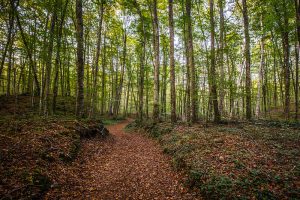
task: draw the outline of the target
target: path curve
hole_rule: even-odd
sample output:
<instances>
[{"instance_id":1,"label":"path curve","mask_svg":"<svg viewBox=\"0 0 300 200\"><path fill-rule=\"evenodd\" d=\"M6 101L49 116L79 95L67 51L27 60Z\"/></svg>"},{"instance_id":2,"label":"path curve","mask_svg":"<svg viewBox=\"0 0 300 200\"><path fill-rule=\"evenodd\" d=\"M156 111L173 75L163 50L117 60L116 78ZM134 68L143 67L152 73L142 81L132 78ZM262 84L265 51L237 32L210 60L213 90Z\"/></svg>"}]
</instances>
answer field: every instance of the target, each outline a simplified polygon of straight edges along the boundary
<instances>
[{"instance_id":1,"label":"path curve","mask_svg":"<svg viewBox=\"0 0 300 200\"><path fill-rule=\"evenodd\" d=\"M66 196L78 199L82 197L85 199L149 199L197 199L195 195L188 193L180 181L180 175L173 170L170 164L170 157L165 155L157 142L138 134L134 134L125 133L123 129L130 121L123 121L123 122L113 125L107 127L112 135L112 139L108 139L104 141L100 140L90 140L84 141L82 157L89 152L89 159L84 161L84 166L82 167L81 176L82 180L80 185L76 187L79 192L72 193Z\"/></svg>"}]
</instances>

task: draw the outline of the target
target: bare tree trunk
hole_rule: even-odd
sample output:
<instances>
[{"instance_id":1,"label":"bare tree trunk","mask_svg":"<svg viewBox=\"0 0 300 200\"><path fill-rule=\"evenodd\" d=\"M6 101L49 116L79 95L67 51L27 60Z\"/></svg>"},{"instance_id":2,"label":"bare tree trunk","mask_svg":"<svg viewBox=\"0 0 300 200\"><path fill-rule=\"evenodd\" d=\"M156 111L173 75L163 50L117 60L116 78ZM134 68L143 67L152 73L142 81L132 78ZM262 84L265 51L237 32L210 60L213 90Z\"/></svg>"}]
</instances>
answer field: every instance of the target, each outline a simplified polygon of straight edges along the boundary
<instances>
[{"instance_id":1,"label":"bare tree trunk","mask_svg":"<svg viewBox=\"0 0 300 200\"><path fill-rule=\"evenodd\" d=\"M174 124L175 123L177 119L176 114L176 94L175 81L176 83L175 76L175 68L174 49L174 30L173 11L173 0L169 0L169 25L170 43L170 70L171 88L171 120Z\"/></svg>"},{"instance_id":2,"label":"bare tree trunk","mask_svg":"<svg viewBox=\"0 0 300 200\"><path fill-rule=\"evenodd\" d=\"M114 113L116 118L118 115L119 111L122 97L123 85L124 79L124 75L126 64L126 59L127 53L126 55L127 41L127 37L126 26L124 26L123 41L123 47L122 64L120 77L119 86L117 87L116 102L115 111Z\"/></svg>"},{"instance_id":3,"label":"bare tree trunk","mask_svg":"<svg viewBox=\"0 0 300 200\"><path fill-rule=\"evenodd\" d=\"M214 17L214 0L210 0L210 16L211 34L211 59L210 76L211 94L212 101L214 112L214 120L215 122L219 122L221 120L218 103L217 91L216 78L215 59L215 42Z\"/></svg>"},{"instance_id":4,"label":"bare tree trunk","mask_svg":"<svg viewBox=\"0 0 300 200\"><path fill-rule=\"evenodd\" d=\"M190 94L189 94L191 102L191 122L196 122L197 119L196 106L197 97L195 85L195 73L194 60L193 43L192 28L191 9L191 0L187 0L186 2L186 6L187 26L187 40L188 46L187 50L189 71L190 73L190 82L187 84L190 84Z\"/></svg>"},{"instance_id":5,"label":"bare tree trunk","mask_svg":"<svg viewBox=\"0 0 300 200\"><path fill-rule=\"evenodd\" d=\"M55 73L53 85L53 96L52 107L53 113L55 113L56 107L56 102L58 91L58 85L59 69L60 61L61 63L60 56L60 50L61 44L62 30L64 25L64 21L66 10L67 10L68 0L66 0L65 5L62 11L61 17L60 24L57 36L57 49L55 63Z\"/></svg>"},{"instance_id":6,"label":"bare tree trunk","mask_svg":"<svg viewBox=\"0 0 300 200\"><path fill-rule=\"evenodd\" d=\"M285 102L284 111L286 119L289 119L290 115L290 75L289 56L290 52L289 51L289 41L288 22L287 10L285 2L283 3L284 9L284 29L282 33L282 42L284 58L284 70L285 96Z\"/></svg>"},{"instance_id":7,"label":"bare tree trunk","mask_svg":"<svg viewBox=\"0 0 300 200\"><path fill-rule=\"evenodd\" d=\"M186 65L186 82L184 79L184 75L182 77L182 89L183 89L185 85L186 89L183 95L182 111L182 120L186 121L189 123L191 120L191 113L190 94L190 69L188 48L187 33L187 24L186 9L184 5L184 1L182 1L182 16L184 21L183 26L183 39L185 48L184 50ZM183 74L184 74L184 68L182 68Z\"/></svg>"},{"instance_id":8,"label":"bare tree trunk","mask_svg":"<svg viewBox=\"0 0 300 200\"><path fill-rule=\"evenodd\" d=\"M106 32L104 32L104 38L103 51L102 68L101 85L101 115L105 114L104 113L105 107L105 100L106 102L105 95L105 79L106 75L105 71L106 65Z\"/></svg>"},{"instance_id":9,"label":"bare tree trunk","mask_svg":"<svg viewBox=\"0 0 300 200\"><path fill-rule=\"evenodd\" d=\"M16 12L18 5L14 5L14 1L12 0L11 1L11 7L15 9L15 15L17 22L18 26L21 36L24 46L26 50L27 55L29 59L30 66L33 72L34 80L36 89L36 93L39 94L40 92L40 86L37 75L36 63L33 61L32 57L32 53L27 42L26 37L23 30L19 16L18 12Z\"/></svg>"},{"instance_id":10,"label":"bare tree trunk","mask_svg":"<svg viewBox=\"0 0 300 200\"><path fill-rule=\"evenodd\" d=\"M295 0L296 18L297 30L297 34L296 51L296 81L295 98L295 119L298 120L299 108L299 63L300 45L300 2L299 0Z\"/></svg>"},{"instance_id":11,"label":"bare tree trunk","mask_svg":"<svg viewBox=\"0 0 300 200\"><path fill-rule=\"evenodd\" d=\"M153 12L153 17L152 21L153 27L153 40L154 60L154 93L153 112L153 120L155 121L159 121L159 77L160 60L159 55L159 28L158 24L157 7L157 0L153 0Z\"/></svg>"},{"instance_id":12,"label":"bare tree trunk","mask_svg":"<svg viewBox=\"0 0 300 200\"><path fill-rule=\"evenodd\" d=\"M225 90L224 92L225 81L224 62L224 10L223 12L224 4L224 0L219 0L219 6L220 12L219 10L220 16L220 36L219 54L219 58L220 76L220 90L219 95L220 93L219 111L221 115L224 113L224 102Z\"/></svg>"},{"instance_id":13,"label":"bare tree trunk","mask_svg":"<svg viewBox=\"0 0 300 200\"><path fill-rule=\"evenodd\" d=\"M166 44L167 43L163 42L163 50L162 48L163 54L163 63L162 74L162 78L161 95L161 111L162 117L163 115L166 120L166 97L167 75L167 53Z\"/></svg>"},{"instance_id":14,"label":"bare tree trunk","mask_svg":"<svg viewBox=\"0 0 300 200\"><path fill-rule=\"evenodd\" d=\"M57 18L57 0L55 0L54 4L53 5L53 10L50 28L49 35L49 40L46 64L45 84L45 88L44 105L43 111L44 115L48 115L49 100L51 80L51 76L52 60L53 47L54 39L54 34L55 26Z\"/></svg>"},{"instance_id":15,"label":"bare tree trunk","mask_svg":"<svg viewBox=\"0 0 300 200\"><path fill-rule=\"evenodd\" d=\"M265 46L264 41L264 33L261 37L261 50L260 54L261 56L259 72L259 79L257 85L257 93L256 106L255 113L256 117L259 117L261 109L261 86L263 83L263 77L265 65L264 46ZM262 15L261 18L261 28L263 33L263 24L262 19L263 21Z\"/></svg>"},{"instance_id":16,"label":"bare tree trunk","mask_svg":"<svg viewBox=\"0 0 300 200\"><path fill-rule=\"evenodd\" d=\"M77 68L77 87L76 106L76 116L80 118L82 118L84 114L84 108L83 110L84 104L84 81L83 83L84 77L84 70L83 51L83 27L82 8L82 0L76 0L76 29L77 49L77 64L76 62Z\"/></svg>"},{"instance_id":17,"label":"bare tree trunk","mask_svg":"<svg viewBox=\"0 0 300 200\"><path fill-rule=\"evenodd\" d=\"M251 103L251 72L250 70L251 66L250 47L249 25L248 13L247 4L247 0L242 0L242 9L244 25L245 44L245 55L246 61L245 59L246 65L246 89L246 117L249 121L250 120L252 116Z\"/></svg>"},{"instance_id":18,"label":"bare tree trunk","mask_svg":"<svg viewBox=\"0 0 300 200\"><path fill-rule=\"evenodd\" d=\"M98 95L97 94L97 82L98 78L99 64L100 53L102 34L102 25L103 21L104 5L104 1L102 0L100 0L99 17L99 22L97 34L97 43L95 61L94 67L93 82L93 89L91 101L90 114L89 112L90 117L92 117L94 113L95 105Z\"/></svg>"},{"instance_id":19,"label":"bare tree trunk","mask_svg":"<svg viewBox=\"0 0 300 200\"><path fill-rule=\"evenodd\" d=\"M3 68L4 66L6 56L8 49L9 48L10 48L12 37L13 32L14 28L14 18L15 14L14 12L15 6L12 0L11 1L11 5L9 15L9 25L7 41L3 52L2 57L0 68L0 76L1 78Z\"/></svg>"},{"instance_id":20,"label":"bare tree trunk","mask_svg":"<svg viewBox=\"0 0 300 200\"><path fill-rule=\"evenodd\" d=\"M14 34L13 32L11 39L10 38L9 51L9 57L7 73L7 88L6 95L8 96L10 95L11 85L11 76L12 64L13 48L14 38ZM11 28L14 29L14 27ZM14 33L14 30L13 31Z\"/></svg>"}]
</instances>

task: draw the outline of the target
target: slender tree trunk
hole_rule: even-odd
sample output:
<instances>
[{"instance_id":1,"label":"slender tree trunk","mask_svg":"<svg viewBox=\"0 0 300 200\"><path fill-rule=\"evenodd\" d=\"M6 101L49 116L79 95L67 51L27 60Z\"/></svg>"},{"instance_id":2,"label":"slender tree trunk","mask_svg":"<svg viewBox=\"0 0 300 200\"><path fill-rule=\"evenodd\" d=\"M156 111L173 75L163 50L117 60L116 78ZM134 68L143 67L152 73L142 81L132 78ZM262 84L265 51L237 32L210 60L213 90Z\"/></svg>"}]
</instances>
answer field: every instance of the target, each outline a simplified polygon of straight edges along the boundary
<instances>
[{"instance_id":1,"label":"slender tree trunk","mask_svg":"<svg viewBox=\"0 0 300 200\"><path fill-rule=\"evenodd\" d=\"M290 52L289 51L289 38L288 25L289 27L288 20L286 4L284 3L283 2L284 8L284 29L282 33L282 41L284 60L284 70L285 96L285 100L284 111L286 119L289 119L290 115L290 75L289 56Z\"/></svg>"},{"instance_id":2,"label":"slender tree trunk","mask_svg":"<svg viewBox=\"0 0 300 200\"><path fill-rule=\"evenodd\" d=\"M187 47L188 54L187 52L188 58L188 63L190 75L190 82L188 83L190 86L190 94L189 94L191 102L191 122L196 122L197 118L196 107L197 96L196 92L195 77L195 75L194 58L193 45L192 24L191 13L191 0L187 0L186 2L186 6L187 26L187 37L188 49Z\"/></svg>"},{"instance_id":3,"label":"slender tree trunk","mask_svg":"<svg viewBox=\"0 0 300 200\"><path fill-rule=\"evenodd\" d=\"M119 85L117 88L116 104L115 113L114 112L116 118L117 117L119 112L120 107L123 88L124 76L125 69L126 65L126 57L127 39L127 35L126 28L124 25L123 42L123 49L122 54L123 52L122 58L122 62L120 78Z\"/></svg>"},{"instance_id":4,"label":"slender tree trunk","mask_svg":"<svg viewBox=\"0 0 300 200\"><path fill-rule=\"evenodd\" d=\"M215 122L219 122L221 117L220 116L218 102L217 91L216 78L215 59L215 42L214 17L214 0L210 0L210 16L211 34L211 59L210 76L211 94L212 101L214 112L214 120Z\"/></svg>"},{"instance_id":5,"label":"slender tree trunk","mask_svg":"<svg viewBox=\"0 0 300 200\"><path fill-rule=\"evenodd\" d=\"M8 97L11 93L10 94L11 88L11 74L12 68L13 50L14 36L15 34L13 33L10 40L9 49L9 55L7 74L7 89L6 94ZM14 29L14 27L11 28ZM13 31L14 33L14 30Z\"/></svg>"},{"instance_id":6,"label":"slender tree trunk","mask_svg":"<svg viewBox=\"0 0 300 200\"><path fill-rule=\"evenodd\" d=\"M274 102L275 109L277 106L278 97L277 92L277 83L276 70L277 66L276 55L275 49L274 47L273 64L273 78L274 90L273 94Z\"/></svg>"},{"instance_id":7,"label":"slender tree trunk","mask_svg":"<svg viewBox=\"0 0 300 200\"><path fill-rule=\"evenodd\" d=\"M55 73L53 85L53 98L52 107L53 113L55 113L56 107L56 102L58 91L58 86L59 70L59 66L61 61L60 58L60 51L61 43L62 31L64 24L64 20L67 7L68 3L68 0L66 0L64 8L62 11L61 17L60 24L57 36L57 49L55 63Z\"/></svg>"},{"instance_id":8,"label":"slender tree trunk","mask_svg":"<svg viewBox=\"0 0 300 200\"><path fill-rule=\"evenodd\" d=\"M225 81L224 62L224 23L224 10L223 12L224 4L224 0L218 0L220 12L219 10L220 16L220 34L219 54L219 58L220 76L220 93L219 91L220 96L219 111L221 115L224 113L224 102L225 90L224 92Z\"/></svg>"},{"instance_id":9,"label":"slender tree trunk","mask_svg":"<svg viewBox=\"0 0 300 200\"><path fill-rule=\"evenodd\" d=\"M32 51L31 51L29 46L25 35L22 27L18 12L15 12L15 18L16 16L17 23L21 36L24 46L26 50L27 55L29 59L29 63L31 68L33 72L34 80L36 89L36 93L39 94L40 92L40 86L37 75L36 63L33 60L32 55ZM14 1L12 0L11 1L11 7L17 10L18 5L14 5Z\"/></svg>"},{"instance_id":10,"label":"slender tree trunk","mask_svg":"<svg viewBox=\"0 0 300 200\"><path fill-rule=\"evenodd\" d=\"M91 103L90 113L90 117L92 117L94 113L95 105L98 95L97 94L97 82L98 78L99 64L100 53L102 34L102 25L103 21L104 5L104 1L102 0L100 0L99 17L99 22L97 36L97 41L96 54L94 67L93 82L93 89Z\"/></svg>"},{"instance_id":11,"label":"slender tree trunk","mask_svg":"<svg viewBox=\"0 0 300 200\"><path fill-rule=\"evenodd\" d=\"M84 77L84 71L83 52L83 27L82 8L82 0L76 0L76 29L77 49L77 64L76 62L77 68L77 88L76 107L76 116L80 118L82 118L84 113L84 108L83 110L84 104L84 81L83 83Z\"/></svg>"},{"instance_id":12,"label":"slender tree trunk","mask_svg":"<svg viewBox=\"0 0 300 200\"><path fill-rule=\"evenodd\" d=\"M155 121L159 121L159 70L160 66L159 49L159 28L158 24L157 7L157 0L153 0L153 17L152 21L153 27L153 40L154 60L154 93L153 112L153 120Z\"/></svg>"},{"instance_id":13,"label":"slender tree trunk","mask_svg":"<svg viewBox=\"0 0 300 200\"><path fill-rule=\"evenodd\" d=\"M106 75L105 71L106 65L106 32L104 32L104 38L103 51L102 68L101 85L101 115L105 114L104 113L105 107L105 100L106 102L105 95L105 81L106 83L105 79Z\"/></svg>"},{"instance_id":14,"label":"slender tree trunk","mask_svg":"<svg viewBox=\"0 0 300 200\"><path fill-rule=\"evenodd\" d=\"M245 44L245 55L246 61L245 59L246 65L246 89L246 117L249 121L250 120L252 115L251 104L251 74L250 70L251 66L250 47L249 25L248 12L247 4L247 0L242 0L242 9L244 25Z\"/></svg>"},{"instance_id":15,"label":"slender tree trunk","mask_svg":"<svg viewBox=\"0 0 300 200\"><path fill-rule=\"evenodd\" d=\"M175 123L177 119L176 114L176 94L175 81L176 83L175 76L175 68L174 49L174 30L173 11L173 0L169 0L169 25L170 43L170 70L171 88L171 120L174 124Z\"/></svg>"},{"instance_id":16,"label":"slender tree trunk","mask_svg":"<svg viewBox=\"0 0 300 200\"><path fill-rule=\"evenodd\" d=\"M263 81L263 77L265 65L265 59L264 52L265 50L264 45L265 47L264 40L264 34L262 34L261 39L261 47L260 56L261 56L259 72L259 79L257 85L257 93L256 106L255 113L256 117L259 117L261 109L261 85L264 84ZM261 17L261 27L263 33L263 28L262 15Z\"/></svg>"},{"instance_id":17,"label":"slender tree trunk","mask_svg":"<svg viewBox=\"0 0 300 200\"><path fill-rule=\"evenodd\" d=\"M9 47L10 49L11 42L12 44L11 40L14 28L14 15L15 17L14 11L15 7L13 1L11 0L11 5L9 15L9 26L7 40L2 56L2 58L0 68L0 76L1 78L3 68L4 66L6 56L8 49Z\"/></svg>"},{"instance_id":18,"label":"slender tree trunk","mask_svg":"<svg viewBox=\"0 0 300 200\"><path fill-rule=\"evenodd\" d=\"M53 50L54 36L55 26L57 19L57 0L55 0L54 4L53 5L53 10L50 28L49 35L49 40L47 56L46 67L45 91L44 102L44 110L43 108L44 115L48 115L49 102L51 79L52 58Z\"/></svg>"},{"instance_id":19,"label":"slender tree trunk","mask_svg":"<svg viewBox=\"0 0 300 200\"><path fill-rule=\"evenodd\" d=\"M296 21L297 27L296 26L297 32L297 39L295 51L296 51L296 81L295 98L295 119L298 120L299 108L299 63L300 45L300 2L299 0L295 0L296 17Z\"/></svg>"},{"instance_id":20,"label":"slender tree trunk","mask_svg":"<svg viewBox=\"0 0 300 200\"><path fill-rule=\"evenodd\" d=\"M167 75L167 50L165 46L166 43L164 41L163 50L163 63L162 74L162 78L161 95L161 111L162 117L163 115L166 120L166 97Z\"/></svg>"}]
</instances>

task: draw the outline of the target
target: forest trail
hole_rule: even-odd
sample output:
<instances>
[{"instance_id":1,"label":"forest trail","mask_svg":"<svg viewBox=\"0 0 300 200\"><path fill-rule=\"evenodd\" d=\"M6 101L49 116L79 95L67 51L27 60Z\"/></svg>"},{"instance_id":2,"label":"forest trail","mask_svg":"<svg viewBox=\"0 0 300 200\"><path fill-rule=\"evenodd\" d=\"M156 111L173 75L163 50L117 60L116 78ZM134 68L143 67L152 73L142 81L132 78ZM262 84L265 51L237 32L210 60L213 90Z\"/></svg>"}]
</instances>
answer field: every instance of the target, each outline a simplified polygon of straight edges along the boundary
<instances>
[{"instance_id":1,"label":"forest trail","mask_svg":"<svg viewBox=\"0 0 300 200\"><path fill-rule=\"evenodd\" d=\"M88 140L83 143L83 155L90 154L89 159L84 161L80 177L80 186L73 187L63 192L63 198L67 198L102 199L197 199L196 195L189 193L180 181L180 175L173 170L170 163L170 158L164 154L158 143L139 134L133 134L125 133L123 129L129 122L128 120L116 124L107 126L112 137L104 141L100 140Z\"/></svg>"}]
</instances>

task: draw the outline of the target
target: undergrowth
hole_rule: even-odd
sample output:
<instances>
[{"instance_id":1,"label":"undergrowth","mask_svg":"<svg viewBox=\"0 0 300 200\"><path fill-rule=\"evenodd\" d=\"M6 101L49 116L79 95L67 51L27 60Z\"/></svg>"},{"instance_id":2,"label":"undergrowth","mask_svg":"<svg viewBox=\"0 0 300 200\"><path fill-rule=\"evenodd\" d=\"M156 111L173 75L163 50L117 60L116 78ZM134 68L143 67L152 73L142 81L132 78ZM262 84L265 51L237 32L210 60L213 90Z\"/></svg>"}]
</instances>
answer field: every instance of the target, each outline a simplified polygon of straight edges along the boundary
<instances>
[{"instance_id":1,"label":"undergrowth","mask_svg":"<svg viewBox=\"0 0 300 200\"><path fill-rule=\"evenodd\" d=\"M168 122L154 123L150 120L144 122L134 121L125 128L129 131L139 129L146 130L147 135L160 141L164 152L172 156L172 163L175 170L184 170L186 175L185 185L198 190L202 197L206 199L300 199L300 194L299 183L300 177L300 130L297 123L293 123L274 121L261 121L215 124L196 124L189 126L183 123L179 123L175 125Z\"/></svg>"}]
</instances>

